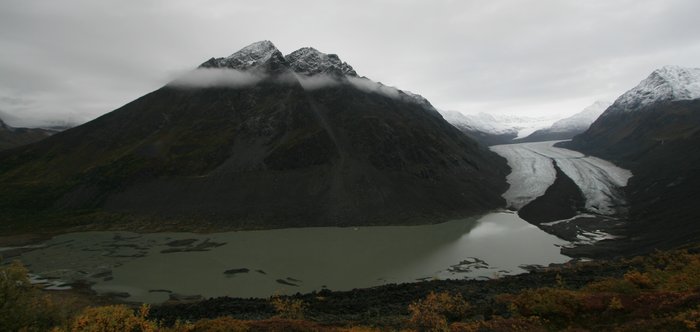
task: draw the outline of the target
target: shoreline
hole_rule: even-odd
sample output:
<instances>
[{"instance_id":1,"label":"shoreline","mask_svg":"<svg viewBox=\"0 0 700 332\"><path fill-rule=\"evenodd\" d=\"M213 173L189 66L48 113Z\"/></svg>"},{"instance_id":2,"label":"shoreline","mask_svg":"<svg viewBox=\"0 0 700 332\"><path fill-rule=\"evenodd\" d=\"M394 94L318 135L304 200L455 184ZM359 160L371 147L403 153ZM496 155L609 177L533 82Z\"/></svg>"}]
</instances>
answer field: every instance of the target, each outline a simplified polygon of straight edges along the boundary
<instances>
[{"instance_id":1,"label":"shoreline","mask_svg":"<svg viewBox=\"0 0 700 332\"><path fill-rule=\"evenodd\" d=\"M21 231L16 233L10 232L0 232L0 248L7 247L19 247L40 244L56 236L73 233L98 231L129 232L140 234L164 233L168 232L177 233L190 233L201 235L230 232L279 230L284 229L317 228L331 227L346 228L397 226L414 226L435 225L452 221L472 218L477 219L487 214L505 211L511 211L502 207L490 209L475 212L428 218L424 217L408 218L403 218L405 222L397 223L361 223L344 225L324 224L294 225L249 225L241 226L241 224L229 225L222 222L201 222L195 227L187 220L179 220L161 223L154 221L145 221L115 222L107 225L101 222L76 226L60 227L54 227L44 232L31 232Z\"/></svg>"}]
</instances>

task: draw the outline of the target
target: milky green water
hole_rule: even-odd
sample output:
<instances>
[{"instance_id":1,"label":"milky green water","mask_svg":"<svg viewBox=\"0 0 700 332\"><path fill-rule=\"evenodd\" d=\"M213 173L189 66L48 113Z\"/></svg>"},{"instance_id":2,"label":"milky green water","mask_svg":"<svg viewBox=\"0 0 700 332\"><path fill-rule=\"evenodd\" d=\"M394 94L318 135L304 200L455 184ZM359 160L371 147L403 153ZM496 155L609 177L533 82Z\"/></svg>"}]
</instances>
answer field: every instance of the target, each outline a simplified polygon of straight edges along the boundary
<instances>
[{"instance_id":1,"label":"milky green water","mask_svg":"<svg viewBox=\"0 0 700 332\"><path fill-rule=\"evenodd\" d=\"M496 212L477 218L450 221L442 224L415 226L387 226L346 228L326 227L230 232L209 234L167 233L140 234L125 232L89 232L60 235L47 242L45 247L23 254L20 258L34 273L68 282L80 279L95 282L93 289L99 292L125 292L129 294L128 300L156 303L168 299L170 292L188 295L250 297L266 297L276 294L289 294L324 289L343 290L427 279L488 278L524 272L521 265L560 263L569 260L558 251L566 242L542 231L509 212ZM166 252L175 250L192 250L198 248L205 251ZM249 271L229 274L225 270ZM174 240L189 240L178 243Z\"/></svg>"}]
</instances>

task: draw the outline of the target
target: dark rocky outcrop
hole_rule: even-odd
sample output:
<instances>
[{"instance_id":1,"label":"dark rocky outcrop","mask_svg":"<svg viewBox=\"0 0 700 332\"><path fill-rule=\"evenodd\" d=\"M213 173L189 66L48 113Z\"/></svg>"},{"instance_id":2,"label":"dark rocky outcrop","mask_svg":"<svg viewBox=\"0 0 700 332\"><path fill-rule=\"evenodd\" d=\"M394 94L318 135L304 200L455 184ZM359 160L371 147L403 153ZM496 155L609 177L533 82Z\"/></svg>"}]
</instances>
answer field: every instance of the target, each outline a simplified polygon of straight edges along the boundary
<instances>
[{"instance_id":1,"label":"dark rocky outcrop","mask_svg":"<svg viewBox=\"0 0 700 332\"><path fill-rule=\"evenodd\" d=\"M518 211L518 215L523 219L535 225L560 220L570 219L585 209L585 199L579 187L557 166L556 161L553 161L556 174L556 178L553 184L546 190L544 194L523 207Z\"/></svg>"}]
</instances>

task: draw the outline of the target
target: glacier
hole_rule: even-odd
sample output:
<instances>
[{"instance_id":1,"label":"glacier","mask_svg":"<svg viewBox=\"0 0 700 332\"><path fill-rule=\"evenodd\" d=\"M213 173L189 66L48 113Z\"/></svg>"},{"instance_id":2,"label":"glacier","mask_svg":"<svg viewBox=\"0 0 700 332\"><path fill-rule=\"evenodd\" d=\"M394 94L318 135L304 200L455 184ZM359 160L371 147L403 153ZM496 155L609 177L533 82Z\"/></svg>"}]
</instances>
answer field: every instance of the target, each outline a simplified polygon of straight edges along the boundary
<instances>
[{"instance_id":1,"label":"glacier","mask_svg":"<svg viewBox=\"0 0 700 332\"><path fill-rule=\"evenodd\" d=\"M611 216L616 214L619 206L624 204L624 198L619 189L626 186L628 181L633 176L630 171L619 167L608 161L598 158L584 155L576 151L555 147L554 144L561 141L549 141L545 142L512 144L492 146L491 150L507 159L508 164L512 170L507 178L510 188L502 195L510 208L519 209L544 194L547 188L555 181L556 173L553 164L555 160L560 169L577 184L586 199L585 208L588 212L601 215Z\"/></svg>"}]
</instances>

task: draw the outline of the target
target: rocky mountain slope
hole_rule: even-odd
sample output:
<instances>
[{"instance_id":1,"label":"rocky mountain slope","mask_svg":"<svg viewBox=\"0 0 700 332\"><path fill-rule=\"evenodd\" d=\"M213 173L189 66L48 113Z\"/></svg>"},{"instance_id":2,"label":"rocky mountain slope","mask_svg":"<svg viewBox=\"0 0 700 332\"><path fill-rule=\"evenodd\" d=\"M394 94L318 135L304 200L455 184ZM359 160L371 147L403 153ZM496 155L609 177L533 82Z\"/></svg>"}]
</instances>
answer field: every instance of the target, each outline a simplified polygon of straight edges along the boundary
<instances>
[{"instance_id":1,"label":"rocky mountain slope","mask_svg":"<svg viewBox=\"0 0 700 332\"><path fill-rule=\"evenodd\" d=\"M586 131L589 127L612 103L601 101L597 101L580 112L573 115L567 118L556 121L550 127L537 130L523 139L518 140L518 142L532 142L558 140L567 140Z\"/></svg>"},{"instance_id":2,"label":"rocky mountain slope","mask_svg":"<svg viewBox=\"0 0 700 332\"><path fill-rule=\"evenodd\" d=\"M696 207L700 199L697 189L700 183L700 114L700 69L669 66L654 71L638 85L618 98L591 126L587 131L562 146L609 159L631 170L634 176L628 184L626 192L630 206L629 238L633 240L631 246L638 248L663 248L694 241L700 238L700 213Z\"/></svg>"},{"instance_id":3,"label":"rocky mountain slope","mask_svg":"<svg viewBox=\"0 0 700 332\"><path fill-rule=\"evenodd\" d=\"M250 45L228 57L210 59L194 71L95 120L53 136L37 144L0 154L0 217L6 230L18 231L18 225L63 227L74 224L100 229L127 223L148 229L270 228L274 227L426 223L474 214L504 205L500 193L506 189L505 176L509 170L503 159L483 148L446 122L424 98L358 76L352 67L335 56L306 47L285 57L269 40Z\"/></svg>"},{"instance_id":4,"label":"rocky mountain slope","mask_svg":"<svg viewBox=\"0 0 700 332\"><path fill-rule=\"evenodd\" d=\"M57 131L37 128L17 128L9 126L0 119L0 150L4 150L28 144L36 142L45 138L55 133Z\"/></svg>"}]
</instances>

